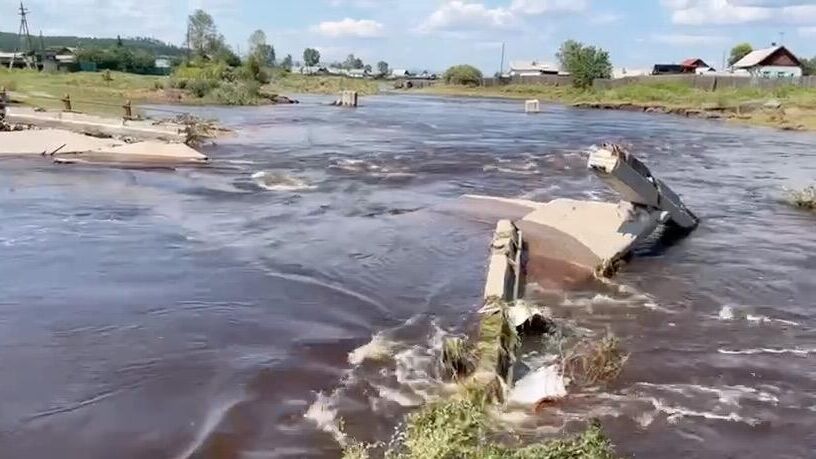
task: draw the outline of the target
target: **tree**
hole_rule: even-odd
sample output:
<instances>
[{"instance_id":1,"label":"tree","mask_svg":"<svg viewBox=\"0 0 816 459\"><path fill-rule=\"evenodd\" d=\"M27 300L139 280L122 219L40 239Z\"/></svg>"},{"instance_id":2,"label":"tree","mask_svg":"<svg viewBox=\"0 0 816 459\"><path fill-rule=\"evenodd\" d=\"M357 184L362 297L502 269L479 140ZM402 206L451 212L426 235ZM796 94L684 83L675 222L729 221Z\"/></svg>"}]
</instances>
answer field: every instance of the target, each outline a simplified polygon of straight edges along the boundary
<instances>
[{"instance_id":1,"label":"tree","mask_svg":"<svg viewBox=\"0 0 816 459\"><path fill-rule=\"evenodd\" d=\"M280 65L283 69L290 70L293 66L293 59L291 54L287 54L285 58L282 60Z\"/></svg>"},{"instance_id":2,"label":"tree","mask_svg":"<svg viewBox=\"0 0 816 459\"><path fill-rule=\"evenodd\" d=\"M123 47L124 45L120 35L117 35L116 44L117 47Z\"/></svg>"},{"instance_id":3,"label":"tree","mask_svg":"<svg viewBox=\"0 0 816 459\"><path fill-rule=\"evenodd\" d=\"M752 52L753 50L752 46L748 43L741 43L732 48L728 62L730 66L732 66L748 54Z\"/></svg>"},{"instance_id":4,"label":"tree","mask_svg":"<svg viewBox=\"0 0 816 459\"><path fill-rule=\"evenodd\" d=\"M305 65L309 67L316 66L320 61L320 54L318 50L311 48L306 48L303 53L303 58Z\"/></svg>"},{"instance_id":5,"label":"tree","mask_svg":"<svg viewBox=\"0 0 816 459\"><path fill-rule=\"evenodd\" d=\"M570 73L572 77L574 86L581 88L587 88L592 86L593 82L596 78L610 78L612 73L612 65L607 51L593 46L586 46L579 42L572 40L568 40L562 44L559 51L556 55L561 64L562 69Z\"/></svg>"},{"instance_id":6,"label":"tree","mask_svg":"<svg viewBox=\"0 0 816 459\"><path fill-rule=\"evenodd\" d=\"M449 68L445 73L443 77L444 81L448 84L461 85L480 85L482 77L482 72L478 69L470 65L458 65Z\"/></svg>"},{"instance_id":7,"label":"tree","mask_svg":"<svg viewBox=\"0 0 816 459\"><path fill-rule=\"evenodd\" d=\"M262 65L273 66L275 63L276 59L274 47L267 43L266 34L260 29L252 33L249 39L249 53L254 56Z\"/></svg>"},{"instance_id":8,"label":"tree","mask_svg":"<svg viewBox=\"0 0 816 459\"><path fill-rule=\"evenodd\" d=\"M348 69L360 69L364 67L363 61L359 58L358 58L353 54L349 54L344 62L342 63L341 68Z\"/></svg>"},{"instance_id":9,"label":"tree","mask_svg":"<svg viewBox=\"0 0 816 459\"><path fill-rule=\"evenodd\" d=\"M816 75L816 57L809 59L803 59L802 61L803 71L803 75L807 76L811 76Z\"/></svg>"},{"instance_id":10,"label":"tree","mask_svg":"<svg viewBox=\"0 0 816 459\"><path fill-rule=\"evenodd\" d=\"M372 66L367 64L367 65L364 66L364 71L369 74L372 72Z\"/></svg>"},{"instance_id":11,"label":"tree","mask_svg":"<svg viewBox=\"0 0 816 459\"><path fill-rule=\"evenodd\" d=\"M220 38L220 42L223 43L223 38L218 33L217 28L212 17L205 11L198 9L191 14L188 19L188 45L190 49L199 55L203 56L213 51Z\"/></svg>"},{"instance_id":12,"label":"tree","mask_svg":"<svg viewBox=\"0 0 816 459\"><path fill-rule=\"evenodd\" d=\"M381 61L377 63L377 69L379 74L382 75L387 75L389 72L389 65L386 61Z\"/></svg>"}]
</instances>

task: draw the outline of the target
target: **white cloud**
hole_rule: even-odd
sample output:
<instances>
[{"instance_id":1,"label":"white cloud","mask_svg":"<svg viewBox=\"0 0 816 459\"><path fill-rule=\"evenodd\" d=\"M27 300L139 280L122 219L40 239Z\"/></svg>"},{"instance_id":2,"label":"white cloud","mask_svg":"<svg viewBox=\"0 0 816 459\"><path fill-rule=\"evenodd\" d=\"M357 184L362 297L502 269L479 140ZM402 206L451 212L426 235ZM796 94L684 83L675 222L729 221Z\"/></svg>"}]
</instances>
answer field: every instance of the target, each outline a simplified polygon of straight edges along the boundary
<instances>
[{"instance_id":1,"label":"white cloud","mask_svg":"<svg viewBox=\"0 0 816 459\"><path fill-rule=\"evenodd\" d=\"M588 9L588 0L513 0L510 7L511 11L526 15L538 15L553 12L579 12Z\"/></svg>"},{"instance_id":2,"label":"white cloud","mask_svg":"<svg viewBox=\"0 0 816 459\"><path fill-rule=\"evenodd\" d=\"M676 34L656 34L651 37L652 41L665 44L679 46L704 45L718 43L722 43L728 41L727 37L715 35Z\"/></svg>"},{"instance_id":3,"label":"white cloud","mask_svg":"<svg viewBox=\"0 0 816 459\"><path fill-rule=\"evenodd\" d=\"M672 11L672 23L686 25L722 25L752 23L790 24L811 24L816 23L816 1L797 0L781 1L772 2L767 0L662 0L662 5Z\"/></svg>"},{"instance_id":4,"label":"white cloud","mask_svg":"<svg viewBox=\"0 0 816 459\"><path fill-rule=\"evenodd\" d=\"M377 37L382 35L384 31L384 25L374 20L362 19L357 20L349 18L346 18L339 21L325 21L311 28L312 31L328 37L336 38L343 37L353 37L364 38Z\"/></svg>"},{"instance_id":5,"label":"white cloud","mask_svg":"<svg viewBox=\"0 0 816 459\"><path fill-rule=\"evenodd\" d=\"M524 17L541 15L548 13L572 13L584 11L588 8L589 0L514 0L507 6L488 7L486 4L460 0L443 0L442 5L423 21L416 30L423 33L442 31L451 32L475 31L487 29L504 29L521 24Z\"/></svg>"},{"instance_id":6,"label":"white cloud","mask_svg":"<svg viewBox=\"0 0 816 459\"><path fill-rule=\"evenodd\" d=\"M487 28L492 29L506 28L513 24L516 18L508 9L500 7L494 8L489 8L480 3L468 3L458 0L453 0L444 3L426 19L417 29L421 32L474 30Z\"/></svg>"}]
</instances>

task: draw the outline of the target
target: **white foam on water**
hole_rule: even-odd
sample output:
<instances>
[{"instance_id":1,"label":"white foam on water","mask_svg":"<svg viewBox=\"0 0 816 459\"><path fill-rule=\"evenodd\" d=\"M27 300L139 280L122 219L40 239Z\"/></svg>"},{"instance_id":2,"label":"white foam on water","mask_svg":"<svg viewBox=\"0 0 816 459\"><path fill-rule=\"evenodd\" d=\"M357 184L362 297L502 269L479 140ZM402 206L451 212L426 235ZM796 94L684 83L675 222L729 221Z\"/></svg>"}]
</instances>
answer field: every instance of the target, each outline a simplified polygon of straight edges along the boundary
<instances>
[{"instance_id":1,"label":"white foam on water","mask_svg":"<svg viewBox=\"0 0 816 459\"><path fill-rule=\"evenodd\" d=\"M637 387L641 387L662 390L679 394L692 399L698 399L706 394L711 394L717 397L719 403L736 407L740 406L740 400L749 400L777 405L780 402L778 396L770 392L742 385L712 387L695 384L665 384L637 383Z\"/></svg>"},{"instance_id":2,"label":"white foam on water","mask_svg":"<svg viewBox=\"0 0 816 459\"><path fill-rule=\"evenodd\" d=\"M383 360L390 357L397 343L387 339L382 332L374 335L368 343L355 349L348 354L348 362L353 365L357 366L368 360Z\"/></svg>"},{"instance_id":3,"label":"white foam on water","mask_svg":"<svg viewBox=\"0 0 816 459\"><path fill-rule=\"evenodd\" d=\"M567 396L566 384L559 365L549 365L551 366L542 367L526 376L517 382L508 395L508 402L511 404L525 406L534 406L542 401L552 401L561 399Z\"/></svg>"},{"instance_id":4,"label":"white foam on water","mask_svg":"<svg viewBox=\"0 0 816 459\"><path fill-rule=\"evenodd\" d=\"M336 390L330 397L321 392L317 394L316 400L307 410L303 417L315 423L319 429L329 434L341 445L346 445L347 437L341 428L341 421L338 415L338 411L335 405L335 399L337 392Z\"/></svg>"},{"instance_id":5,"label":"white foam on water","mask_svg":"<svg viewBox=\"0 0 816 459\"><path fill-rule=\"evenodd\" d=\"M731 321L739 319L743 319L747 321L759 324L770 324L775 323L792 326L801 326L798 322L781 319L778 319L762 315L747 313L740 309L731 305L723 305L718 314L718 319L724 321Z\"/></svg>"},{"instance_id":6,"label":"white foam on water","mask_svg":"<svg viewBox=\"0 0 816 459\"><path fill-rule=\"evenodd\" d=\"M669 405L656 398L651 398L650 400L655 409L659 412L666 414L670 423L677 423L681 418L690 417L695 417L713 420L718 420L744 423L750 425L756 425L759 421L754 419L741 416L735 412L731 412L727 414L722 414L706 411L694 410L683 407Z\"/></svg>"},{"instance_id":7,"label":"white foam on water","mask_svg":"<svg viewBox=\"0 0 816 459\"><path fill-rule=\"evenodd\" d=\"M424 399L413 394L407 394L401 390L388 387L381 385L373 385L381 399L388 400L398 404L403 407L416 407L422 405Z\"/></svg>"},{"instance_id":8,"label":"white foam on water","mask_svg":"<svg viewBox=\"0 0 816 459\"><path fill-rule=\"evenodd\" d=\"M277 172L267 171L260 171L252 174L252 178L257 186L266 190L273 191L299 191L315 189L317 187L310 184L302 179Z\"/></svg>"},{"instance_id":9,"label":"white foam on water","mask_svg":"<svg viewBox=\"0 0 816 459\"><path fill-rule=\"evenodd\" d=\"M494 165L487 165L483 166L483 172L498 172L515 175L535 175L541 172L537 165L532 162L528 162L518 166L507 165L507 167Z\"/></svg>"},{"instance_id":10,"label":"white foam on water","mask_svg":"<svg viewBox=\"0 0 816 459\"><path fill-rule=\"evenodd\" d=\"M788 354L800 356L807 356L811 354L816 354L816 348L804 349L790 349L784 348L780 349L768 348L755 348L753 349L730 350L726 349L718 349L718 352L722 354L735 355L749 355L770 354L779 355Z\"/></svg>"}]
</instances>

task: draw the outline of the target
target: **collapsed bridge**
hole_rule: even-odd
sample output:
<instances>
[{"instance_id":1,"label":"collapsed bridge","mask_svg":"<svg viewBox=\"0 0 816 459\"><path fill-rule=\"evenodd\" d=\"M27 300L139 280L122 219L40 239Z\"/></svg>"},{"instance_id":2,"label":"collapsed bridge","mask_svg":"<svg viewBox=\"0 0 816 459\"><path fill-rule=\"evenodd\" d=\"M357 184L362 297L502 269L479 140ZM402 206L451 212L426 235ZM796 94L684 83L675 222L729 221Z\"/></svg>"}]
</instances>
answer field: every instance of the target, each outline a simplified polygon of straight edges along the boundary
<instances>
[{"instance_id":1,"label":"collapsed bridge","mask_svg":"<svg viewBox=\"0 0 816 459\"><path fill-rule=\"evenodd\" d=\"M484 305L480 311L480 326L476 360L470 380L485 388L495 401L514 400L533 404L548 397L566 395L564 387L553 387L554 368L539 369L514 384L513 369L519 347L518 336L531 332L536 333L547 320L546 313L523 302L528 284L535 283L539 288L561 291L574 287L592 278L612 276L629 256L636 244L646 241L661 226L676 230L676 234L687 234L698 226L699 220L664 182L654 176L645 164L617 145L607 145L589 155L588 168L621 197L619 202L605 202L559 199L544 203L484 196L466 196L474 208L499 207L519 217L499 220L491 244L490 258L484 291Z\"/></svg>"}]
</instances>

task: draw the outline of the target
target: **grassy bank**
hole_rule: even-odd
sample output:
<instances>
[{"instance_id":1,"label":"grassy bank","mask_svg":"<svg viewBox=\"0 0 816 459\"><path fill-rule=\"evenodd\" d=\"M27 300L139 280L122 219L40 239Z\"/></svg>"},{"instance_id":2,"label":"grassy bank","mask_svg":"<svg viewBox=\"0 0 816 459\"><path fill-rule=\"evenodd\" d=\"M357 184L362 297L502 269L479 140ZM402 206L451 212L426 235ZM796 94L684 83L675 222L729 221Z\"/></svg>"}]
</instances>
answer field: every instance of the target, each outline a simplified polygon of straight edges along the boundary
<instances>
[{"instance_id":1,"label":"grassy bank","mask_svg":"<svg viewBox=\"0 0 816 459\"><path fill-rule=\"evenodd\" d=\"M304 94L308 93L321 94L337 94L344 90L351 90L356 91L361 95L367 95L376 94L379 90L379 86L378 82L371 80L350 78L335 76L309 76L294 74L273 75L272 81L264 87L265 90L280 94Z\"/></svg>"},{"instance_id":2,"label":"grassy bank","mask_svg":"<svg viewBox=\"0 0 816 459\"><path fill-rule=\"evenodd\" d=\"M102 73L59 73L53 74L34 71L0 69L0 85L11 91L11 97L27 105L59 110L64 104L59 100L66 94L70 94L74 110L92 113L113 114L122 114L121 105L127 100L139 103L158 101L164 97L163 92L156 89L166 77L140 75L112 72L109 79L104 78Z\"/></svg>"},{"instance_id":3,"label":"grassy bank","mask_svg":"<svg viewBox=\"0 0 816 459\"><path fill-rule=\"evenodd\" d=\"M269 103L269 98L253 96L243 89L239 82L221 82L218 88L201 92L203 97L196 96L195 80L189 80L181 84L181 78L142 75L114 72L47 73L34 71L0 69L0 87L6 87L14 100L18 100L26 105L54 109L64 108L61 100L66 93L71 95L73 110L89 113L116 115L122 114L121 104L130 99L134 104L155 103L159 104L210 105L228 104L233 105L256 105ZM378 92L378 84L374 81L341 77L307 76L281 73L273 76L270 83L259 89L264 96L303 93L336 94L343 90L355 90L364 95Z\"/></svg>"},{"instance_id":4,"label":"grassy bank","mask_svg":"<svg viewBox=\"0 0 816 459\"><path fill-rule=\"evenodd\" d=\"M632 85L606 90L582 90L570 86L516 85L489 87L472 87L440 85L418 90L429 94L530 99L594 108L639 110L713 118L721 118L743 123L801 130L816 130L816 89L793 87L784 87L773 90L762 90L757 88L725 89L712 92L701 90L678 84L661 83Z\"/></svg>"}]
</instances>

